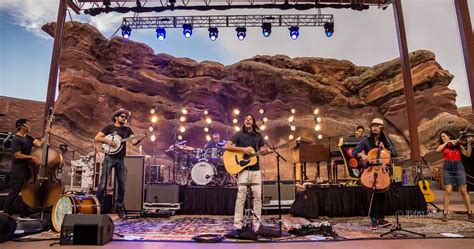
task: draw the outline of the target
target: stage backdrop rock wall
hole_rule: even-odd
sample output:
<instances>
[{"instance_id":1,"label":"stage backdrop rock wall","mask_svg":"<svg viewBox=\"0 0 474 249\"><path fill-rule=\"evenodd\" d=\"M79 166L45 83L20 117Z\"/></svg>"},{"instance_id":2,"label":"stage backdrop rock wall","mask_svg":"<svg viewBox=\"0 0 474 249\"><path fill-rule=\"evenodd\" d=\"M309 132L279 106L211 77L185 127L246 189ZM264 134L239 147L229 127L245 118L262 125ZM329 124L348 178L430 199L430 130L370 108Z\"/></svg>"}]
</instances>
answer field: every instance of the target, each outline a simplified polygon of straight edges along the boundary
<instances>
[{"instance_id":1,"label":"stage backdrop rock wall","mask_svg":"<svg viewBox=\"0 0 474 249\"><path fill-rule=\"evenodd\" d=\"M136 133L146 132L151 123L149 109L156 108L159 119L157 126L159 134L155 145L149 140L143 141L143 151L151 156L156 145L157 163L167 165L171 160L163 153L174 141L183 106L189 111L184 125L187 129L183 136L189 146L199 147L206 143L203 128L207 126L203 112L208 109L211 118L210 133L219 132L225 137L233 135L232 108L240 108L239 125L246 113L253 113L258 118L262 117L258 112L262 107L269 120L264 133L268 135L272 144L289 142L290 128L288 124L289 110L295 107L295 137L303 137L328 146L329 137L333 137L330 148L334 149L338 136L352 133L357 125L367 126L374 117L383 118L387 132L402 156L409 158L409 136L400 60L396 59L370 67L358 66L349 61L314 57L258 56L227 66L211 61L198 62L187 58L177 58L167 54L156 54L149 46L116 36L108 40L92 25L77 22L65 24L64 39L60 60L59 96L55 105L56 111L55 134L57 143L70 143L73 148L88 148L89 141L99 130L110 122L110 113L119 108L129 109L133 114L130 124ZM453 130L459 130L467 125L467 121L460 117L455 103L456 92L447 87L454 77L437 62L433 53L425 50L410 52L410 62L414 84L418 127L422 154L431 162L439 164L440 156L433 152L439 130L448 127ZM274 178L276 171L273 156L268 156L263 163L265 178ZM284 153L291 161L282 165L284 178L292 178L292 162L288 150ZM313 111L316 107L320 109L322 131L316 133ZM55 23L44 25L43 30L52 35ZM129 155L138 153L137 148L129 148ZM319 134L323 135L322 141L315 138Z\"/></svg>"}]
</instances>

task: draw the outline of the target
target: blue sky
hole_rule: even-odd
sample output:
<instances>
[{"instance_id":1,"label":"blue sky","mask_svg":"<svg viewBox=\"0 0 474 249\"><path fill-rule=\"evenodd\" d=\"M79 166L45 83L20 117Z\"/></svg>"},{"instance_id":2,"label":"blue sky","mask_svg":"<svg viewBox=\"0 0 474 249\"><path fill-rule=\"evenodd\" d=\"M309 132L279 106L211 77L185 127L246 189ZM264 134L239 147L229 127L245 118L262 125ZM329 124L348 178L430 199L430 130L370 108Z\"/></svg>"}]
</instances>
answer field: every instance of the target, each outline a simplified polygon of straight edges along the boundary
<instances>
[{"instance_id":1,"label":"blue sky","mask_svg":"<svg viewBox=\"0 0 474 249\"><path fill-rule=\"evenodd\" d=\"M198 61L207 60L217 61L226 65L257 55L270 55L283 54L293 57L303 56L347 59L358 65L370 66L399 57L392 8L383 11L373 7L368 11L356 12L357 11L324 9L322 13L335 14L335 35L329 39L325 37L321 28L301 28L299 37L296 41L290 40L287 28L273 28L270 38L263 38L260 29L249 29L247 37L244 41L237 41L234 29L219 29L219 39L213 42L209 40L207 30L195 28L193 36L189 39L183 37L181 29L168 30L165 42L156 41L154 30L133 30L131 40L142 42L153 48L156 53L166 53L178 57L187 57ZM57 0L35 0L25 1L19 6L15 0L1 0L0 5L0 29L3 35L0 44L0 95L43 101L45 100L53 40L39 29L44 23L56 20ZM410 52L417 49L427 49L435 52L438 62L455 77L450 87L458 92L457 106L469 106L470 102L460 40L452 1L444 0L404 0L403 4ZM73 20L87 22L95 26L108 38L119 27L122 18L131 14L110 14L93 17L71 13ZM285 12L256 10L251 14L277 14L302 13L315 14L315 11L298 12L294 11ZM197 14L237 14L237 10L225 12L200 12ZM185 15L189 13L175 11L162 13L160 15ZM473 13L474 0L469 0L472 21Z\"/></svg>"}]
</instances>

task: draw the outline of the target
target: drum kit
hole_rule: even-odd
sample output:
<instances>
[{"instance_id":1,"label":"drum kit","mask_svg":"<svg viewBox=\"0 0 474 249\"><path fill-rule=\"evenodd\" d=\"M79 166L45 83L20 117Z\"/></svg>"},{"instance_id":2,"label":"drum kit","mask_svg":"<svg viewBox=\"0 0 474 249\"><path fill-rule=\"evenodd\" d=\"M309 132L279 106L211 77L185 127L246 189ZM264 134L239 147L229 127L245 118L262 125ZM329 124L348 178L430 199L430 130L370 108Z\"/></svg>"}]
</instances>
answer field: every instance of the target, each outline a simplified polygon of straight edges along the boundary
<instances>
[{"instance_id":1,"label":"drum kit","mask_svg":"<svg viewBox=\"0 0 474 249\"><path fill-rule=\"evenodd\" d=\"M196 148L185 145L186 141L182 141L170 146L165 152L167 156L173 159L173 170L174 174L173 181L179 185L220 186L235 186L236 184L234 177L227 173L223 164L222 156L224 151L223 147L227 141L221 141L216 143L216 147L208 148Z\"/></svg>"}]
</instances>

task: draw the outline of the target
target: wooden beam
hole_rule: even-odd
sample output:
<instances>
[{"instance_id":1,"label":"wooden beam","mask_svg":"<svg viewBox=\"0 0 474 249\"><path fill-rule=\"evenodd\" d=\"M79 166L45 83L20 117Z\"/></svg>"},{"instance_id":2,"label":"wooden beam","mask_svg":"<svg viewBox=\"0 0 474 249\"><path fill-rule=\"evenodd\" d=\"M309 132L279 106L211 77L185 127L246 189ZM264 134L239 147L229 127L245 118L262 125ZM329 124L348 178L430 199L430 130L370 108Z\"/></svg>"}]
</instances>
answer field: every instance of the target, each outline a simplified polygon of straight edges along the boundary
<instances>
[{"instance_id":1,"label":"wooden beam","mask_svg":"<svg viewBox=\"0 0 474 249\"><path fill-rule=\"evenodd\" d=\"M461 40L464 58L465 66L470 94L472 113L474 116L474 37L470 17L468 5L467 0L454 0Z\"/></svg>"},{"instance_id":2,"label":"wooden beam","mask_svg":"<svg viewBox=\"0 0 474 249\"><path fill-rule=\"evenodd\" d=\"M406 105L408 120L409 135L411 152L411 161L415 164L420 161L420 155L419 140L417 128L417 121L415 107L414 92L413 88L411 72L406 34L402 7L401 0L393 0L393 5L399 48L402 71L404 84L404 92L406 100Z\"/></svg>"}]
</instances>

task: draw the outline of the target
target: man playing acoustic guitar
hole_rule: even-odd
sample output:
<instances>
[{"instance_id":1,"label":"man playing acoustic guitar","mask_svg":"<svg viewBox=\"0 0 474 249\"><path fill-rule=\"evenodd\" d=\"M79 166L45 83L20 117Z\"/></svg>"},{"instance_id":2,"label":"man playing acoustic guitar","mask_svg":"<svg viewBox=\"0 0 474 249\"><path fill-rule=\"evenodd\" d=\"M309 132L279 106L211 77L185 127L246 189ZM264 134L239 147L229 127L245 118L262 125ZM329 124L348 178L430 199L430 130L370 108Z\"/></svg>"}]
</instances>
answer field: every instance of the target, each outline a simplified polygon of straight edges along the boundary
<instances>
[{"instance_id":1,"label":"man playing acoustic guitar","mask_svg":"<svg viewBox=\"0 0 474 249\"><path fill-rule=\"evenodd\" d=\"M397 152L395 148L387 136L383 132L383 120L379 118L374 118L370 125L370 134L368 137L364 137L358 144L352 152L352 156L361 158L366 164L366 169L371 166L367 155L371 149L380 147L389 151L392 158L397 156ZM373 200L373 204L370 211L369 209L371 220L371 229L376 230L379 225L383 227L390 226L391 223L385 220L386 200L386 192L380 193L374 193Z\"/></svg>"},{"instance_id":2,"label":"man playing acoustic guitar","mask_svg":"<svg viewBox=\"0 0 474 249\"><path fill-rule=\"evenodd\" d=\"M254 211L258 221L255 225L255 230L258 230L261 220L262 199L261 198L261 175L259 163L257 158L256 164L245 168L237 175L238 192L235 206L234 221L234 227L237 229L242 229L244 205L248 187L241 185L247 183L255 183L256 185L251 186L253 194L253 211ZM264 142L258 126L256 124L255 119L252 115L248 114L245 118L241 131L240 131L233 135L231 139L225 144L224 149L228 151L244 153L245 154L252 154L259 151L264 145ZM259 153L261 155L268 154L269 150L264 150Z\"/></svg>"},{"instance_id":3,"label":"man playing acoustic guitar","mask_svg":"<svg viewBox=\"0 0 474 249\"><path fill-rule=\"evenodd\" d=\"M125 214L124 204L125 186L127 174L127 170L124 162L124 158L126 154L126 141L116 141L116 138L125 139L130 138L132 145L136 146L138 144L143 140L144 136L137 138L134 137L134 133L130 127L126 126L127 120L131 114L128 110L120 109L113 113L112 118L113 123L105 127L95 136L94 140L111 146L104 149L106 156L102 165L102 172L99 185L97 192L97 197L102 207L104 203L104 196L107 178L110 174L113 167L115 167L115 173L118 185L118 193L116 211L120 218L124 218ZM114 147L118 147L118 150L112 151Z\"/></svg>"}]
</instances>

